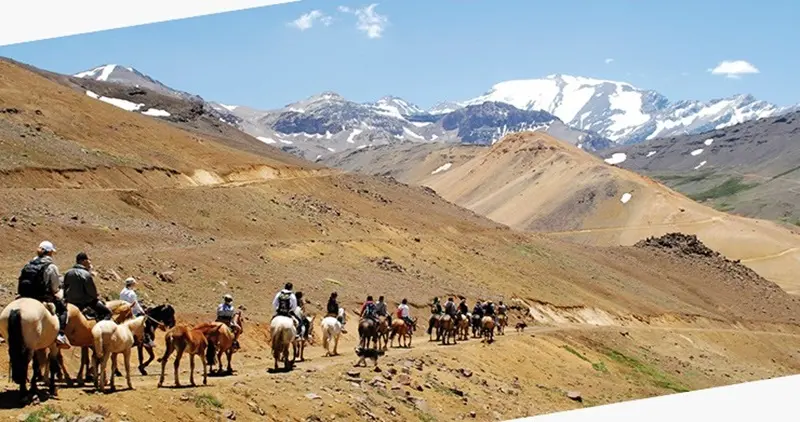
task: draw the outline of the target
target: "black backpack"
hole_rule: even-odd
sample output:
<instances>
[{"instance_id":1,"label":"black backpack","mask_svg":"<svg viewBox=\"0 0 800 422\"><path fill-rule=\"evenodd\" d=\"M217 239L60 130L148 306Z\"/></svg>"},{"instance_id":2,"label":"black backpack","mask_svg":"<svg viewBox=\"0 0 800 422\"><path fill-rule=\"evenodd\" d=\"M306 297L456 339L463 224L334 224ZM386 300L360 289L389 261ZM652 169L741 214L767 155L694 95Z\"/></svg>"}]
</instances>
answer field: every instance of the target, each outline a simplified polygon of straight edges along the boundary
<instances>
[{"instance_id":1,"label":"black backpack","mask_svg":"<svg viewBox=\"0 0 800 422\"><path fill-rule=\"evenodd\" d=\"M366 318L373 318L375 317L376 305L372 302L367 304L365 309L364 316Z\"/></svg>"},{"instance_id":2,"label":"black backpack","mask_svg":"<svg viewBox=\"0 0 800 422\"><path fill-rule=\"evenodd\" d=\"M18 296L37 299L43 298L48 295L49 289L45 280L45 270L53 263L49 262L43 262L41 258L37 257L25 265L21 271L18 281Z\"/></svg>"},{"instance_id":3,"label":"black backpack","mask_svg":"<svg viewBox=\"0 0 800 422\"><path fill-rule=\"evenodd\" d=\"M278 307L278 312L284 314L288 314L290 311L290 304L291 292L281 292L278 301L279 302Z\"/></svg>"}]
</instances>

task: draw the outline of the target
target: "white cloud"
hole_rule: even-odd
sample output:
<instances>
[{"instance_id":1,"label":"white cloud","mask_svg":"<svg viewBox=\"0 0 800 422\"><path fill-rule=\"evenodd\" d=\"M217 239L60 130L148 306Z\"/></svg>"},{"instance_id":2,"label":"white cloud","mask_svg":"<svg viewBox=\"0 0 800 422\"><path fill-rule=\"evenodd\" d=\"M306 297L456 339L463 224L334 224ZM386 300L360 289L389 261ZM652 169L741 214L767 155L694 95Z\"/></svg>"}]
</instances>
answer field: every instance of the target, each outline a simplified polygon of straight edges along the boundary
<instances>
[{"instance_id":1,"label":"white cloud","mask_svg":"<svg viewBox=\"0 0 800 422\"><path fill-rule=\"evenodd\" d=\"M754 65L746 61L742 60L728 61L722 61L722 62L713 69L709 69L709 72L715 75L724 75L729 78L737 79L746 74L756 74L760 72Z\"/></svg>"},{"instance_id":2,"label":"white cloud","mask_svg":"<svg viewBox=\"0 0 800 422\"><path fill-rule=\"evenodd\" d=\"M604 62L607 64L609 64L613 62L615 60L612 58L606 58Z\"/></svg>"},{"instance_id":3,"label":"white cloud","mask_svg":"<svg viewBox=\"0 0 800 422\"><path fill-rule=\"evenodd\" d=\"M302 15L297 19L288 24L302 31L312 28L317 21L325 26L329 26L332 22L332 18L326 15L319 10L313 10L310 12Z\"/></svg>"},{"instance_id":4,"label":"white cloud","mask_svg":"<svg viewBox=\"0 0 800 422\"><path fill-rule=\"evenodd\" d=\"M388 16L379 14L375 11L375 7L379 5L374 3L366 7L358 9L354 9L344 6L339 6L338 10L343 13L351 13L355 15L357 19L356 28L365 33L368 37L373 39L381 37L385 29L389 23Z\"/></svg>"}]
</instances>

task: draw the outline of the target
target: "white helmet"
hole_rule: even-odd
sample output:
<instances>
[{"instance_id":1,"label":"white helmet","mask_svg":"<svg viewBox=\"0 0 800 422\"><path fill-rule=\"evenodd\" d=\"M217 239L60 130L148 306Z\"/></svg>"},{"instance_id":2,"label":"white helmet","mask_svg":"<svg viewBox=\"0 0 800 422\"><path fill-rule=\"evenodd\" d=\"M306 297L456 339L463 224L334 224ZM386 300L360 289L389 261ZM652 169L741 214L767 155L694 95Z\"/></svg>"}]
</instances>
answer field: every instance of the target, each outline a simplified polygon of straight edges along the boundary
<instances>
[{"instance_id":1,"label":"white helmet","mask_svg":"<svg viewBox=\"0 0 800 422\"><path fill-rule=\"evenodd\" d=\"M228 294L225 294L223 297L224 300L227 301L233 301L233 299L232 295Z\"/></svg>"}]
</instances>

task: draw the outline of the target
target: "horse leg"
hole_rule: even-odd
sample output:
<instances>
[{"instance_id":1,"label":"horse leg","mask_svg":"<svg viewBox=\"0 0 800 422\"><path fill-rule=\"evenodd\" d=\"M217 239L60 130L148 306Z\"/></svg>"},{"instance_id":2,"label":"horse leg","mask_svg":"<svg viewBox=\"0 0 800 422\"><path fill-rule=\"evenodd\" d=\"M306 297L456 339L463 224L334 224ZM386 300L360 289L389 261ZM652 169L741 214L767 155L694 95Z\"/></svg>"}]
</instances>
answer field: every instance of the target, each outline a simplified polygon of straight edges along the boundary
<instances>
[{"instance_id":1,"label":"horse leg","mask_svg":"<svg viewBox=\"0 0 800 422\"><path fill-rule=\"evenodd\" d=\"M189 351L190 369L190 384L192 387L196 386L194 379L195 363L195 354L190 352ZM204 364L204 373L205 371L205 362ZM203 360L201 354L201 360L205 361Z\"/></svg>"},{"instance_id":2,"label":"horse leg","mask_svg":"<svg viewBox=\"0 0 800 422\"><path fill-rule=\"evenodd\" d=\"M116 391L115 382L115 377L117 376L118 370L118 353L111 353L111 358L110 356L111 361L112 369L110 377L110 390L112 391Z\"/></svg>"},{"instance_id":3,"label":"horse leg","mask_svg":"<svg viewBox=\"0 0 800 422\"><path fill-rule=\"evenodd\" d=\"M184 352L185 345L181 344L176 347L176 353L174 365L174 378L176 387L180 387L179 375L179 371L180 361ZM190 372L190 376L192 376L191 374ZM193 361L192 364L193 366Z\"/></svg>"},{"instance_id":4,"label":"horse leg","mask_svg":"<svg viewBox=\"0 0 800 422\"><path fill-rule=\"evenodd\" d=\"M203 368L203 385L207 385L207 378L208 368L206 363L205 360L201 359L201 361Z\"/></svg>"},{"instance_id":5,"label":"horse leg","mask_svg":"<svg viewBox=\"0 0 800 422\"><path fill-rule=\"evenodd\" d=\"M56 381L56 376L59 371L60 367L59 362L59 357L61 357L61 353L57 346L53 345L50 347L49 360L49 370L50 374L49 379L49 393L51 397L56 397L57 393L55 381Z\"/></svg>"},{"instance_id":6,"label":"horse leg","mask_svg":"<svg viewBox=\"0 0 800 422\"><path fill-rule=\"evenodd\" d=\"M136 346L137 350L139 363L138 368L141 375L146 376L147 374L145 368L147 365L143 363L143 350L144 348L140 341ZM153 357L153 353L152 350L149 350L150 354L150 359L148 360L148 364L152 359Z\"/></svg>"},{"instance_id":7,"label":"horse leg","mask_svg":"<svg viewBox=\"0 0 800 422\"><path fill-rule=\"evenodd\" d=\"M233 351L232 349L228 349L230 350L226 351L227 359L228 365L227 363L227 368L226 373L230 375L231 374L233 373L231 361L233 353Z\"/></svg>"},{"instance_id":8,"label":"horse leg","mask_svg":"<svg viewBox=\"0 0 800 422\"><path fill-rule=\"evenodd\" d=\"M334 349L333 354L334 356L338 355L338 348L339 338L339 334L337 333L334 338Z\"/></svg>"},{"instance_id":9,"label":"horse leg","mask_svg":"<svg viewBox=\"0 0 800 422\"><path fill-rule=\"evenodd\" d=\"M165 368L167 364L169 357L173 350L173 346L172 342L168 340L166 344L165 350L163 356L158 360L161 364L161 371L159 379L157 386L158 388L162 387L165 375Z\"/></svg>"},{"instance_id":10,"label":"horse leg","mask_svg":"<svg viewBox=\"0 0 800 422\"><path fill-rule=\"evenodd\" d=\"M131 381L130 374L131 370L130 366L131 349L127 348L124 350L123 355L124 362L126 374L126 382L129 390L134 390Z\"/></svg>"}]
</instances>

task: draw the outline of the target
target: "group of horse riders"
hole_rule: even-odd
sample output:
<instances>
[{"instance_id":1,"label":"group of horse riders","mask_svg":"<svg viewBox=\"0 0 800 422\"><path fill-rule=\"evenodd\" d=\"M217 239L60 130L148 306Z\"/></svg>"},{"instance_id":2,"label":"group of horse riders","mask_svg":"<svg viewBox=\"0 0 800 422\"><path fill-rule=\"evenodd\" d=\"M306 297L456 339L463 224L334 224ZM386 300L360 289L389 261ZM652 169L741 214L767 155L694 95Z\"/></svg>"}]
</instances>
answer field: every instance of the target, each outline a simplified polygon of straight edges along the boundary
<instances>
[{"instance_id":1,"label":"group of horse riders","mask_svg":"<svg viewBox=\"0 0 800 422\"><path fill-rule=\"evenodd\" d=\"M59 331L56 341L58 348L66 349L72 347L64 333L67 316L67 303L72 304L85 313L92 312L97 320L111 319L112 314L100 298L92 274L92 262L85 252L77 253L75 264L61 277L53 259L56 249L52 242L43 240L38 247L36 257L26 264L19 275L18 296L32 298L45 303L53 303L59 322ZM496 310L491 300L484 302L478 300L470 314L466 299L461 297L458 306L450 296L443 307L437 296L431 304L431 317L429 321L428 334L432 332L435 320L443 315L448 315L454 318L471 317L473 326L477 326L482 316L492 316L497 324L497 314L505 316L507 309L501 300ZM306 337L310 331L310 320L304 315L303 292L294 292L292 283L287 283L273 298L274 316L289 316L298 324L298 337ZM359 312L359 317L377 320L383 316L390 325L392 316L388 311L384 296L380 296L376 303L370 294ZM237 311L233 305L233 297L226 293L217 308L217 322L225 323L237 334L240 329L233 319ZM130 304L134 317L146 314L135 291L137 283L133 276L125 279L125 287L120 293L120 299ZM327 314L337 318L342 325L342 332L346 334L344 318L339 314L338 293L332 292L327 305ZM406 298L396 307L395 316L405 321L411 332L414 325ZM145 347L152 349L154 332L146 330L143 341ZM63 298L58 297L59 290L63 290ZM233 348L240 348L237 341Z\"/></svg>"},{"instance_id":2,"label":"group of horse riders","mask_svg":"<svg viewBox=\"0 0 800 422\"><path fill-rule=\"evenodd\" d=\"M52 242L45 240L39 244L35 257L24 266L19 275L17 296L34 299L44 303L53 303L59 323L59 330L55 344L62 349L69 349L71 345L64 331L66 327L68 311L67 304L72 304L88 317L92 317L98 321L112 319L112 313L101 299L93 278L91 258L83 251L76 255L75 263L62 277L53 259L56 249ZM138 317L146 314L146 309L141 305L136 292L137 280L129 276L125 281L125 286L119 293L120 300L130 303L133 317ZM217 321L225 323L236 333L239 328L233 320L235 310L232 305L233 297L227 293L217 310ZM146 329L143 338L143 346L151 350L155 345L153 340L155 333L151 330ZM233 346L238 349L238 340ZM57 294L62 291L62 298Z\"/></svg>"},{"instance_id":3,"label":"group of horse riders","mask_svg":"<svg viewBox=\"0 0 800 422\"><path fill-rule=\"evenodd\" d=\"M485 316L490 316L494 321L495 325L498 323L497 316L501 315L505 316L507 312L507 306L500 300L496 309L492 300L483 301L479 299L476 302L471 313L464 297L460 297L460 303L456 305L453 297L449 297L443 307L438 297L434 297L431 306L431 316L428 327L427 334L431 334L437 319L444 315L448 315L456 321L462 317L470 319L473 327L479 327L481 319Z\"/></svg>"}]
</instances>

